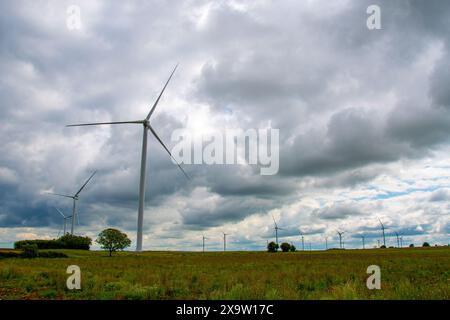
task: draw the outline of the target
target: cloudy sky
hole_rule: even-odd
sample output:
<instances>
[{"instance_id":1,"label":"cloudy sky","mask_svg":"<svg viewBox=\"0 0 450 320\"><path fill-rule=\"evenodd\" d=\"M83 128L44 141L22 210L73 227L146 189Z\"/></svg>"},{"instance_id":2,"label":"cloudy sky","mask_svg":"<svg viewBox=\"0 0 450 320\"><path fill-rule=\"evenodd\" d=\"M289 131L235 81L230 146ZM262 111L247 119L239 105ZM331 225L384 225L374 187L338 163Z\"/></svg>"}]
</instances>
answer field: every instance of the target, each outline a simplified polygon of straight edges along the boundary
<instances>
[{"instance_id":1,"label":"cloudy sky","mask_svg":"<svg viewBox=\"0 0 450 320\"><path fill-rule=\"evenodd\" d=\"M388 245L395 245L394 231L401 233L405 243L449 243L450 230L450 89L450 26L448 1L175 1L0 1L0 248L20 239L56 237L63 221L54 207L70 213L71 199L49 196L45 192L75 193L93 170L99 170L79 199L80 226L75 231L94 238L105 227L116 227L126 232L135 244L142 128L132 125L65 129L66 124L90 121L138 120L145 117L174 65L181 63L150 122L171 149L174 145L170 134L181 127L200 135L213 129L241 128L245 129L276 128L280 130L280 168L277 175L263 176L251 165L184 165L191 179L187 181L153 137L149 137L144 239L144 249L200 250L202 235L206 235L208 249L221 249L221 232L229 233L228 248L237 250L262 249L274 236L271 214L278 220L282 239L300 246L299 230L305 234L305 241L317 249L324 248L326 236L331 247L339 245L336 230L344 230L346 248L361 247L360 235L365 235L368 246L374 246L381 239L378 217L387 225ZM366 8L373 3L381 8L381 30L368 30ZM69 27L73 11L67 11L71 4L80 8L81 29Z\"/></svg>"}]
</instances>

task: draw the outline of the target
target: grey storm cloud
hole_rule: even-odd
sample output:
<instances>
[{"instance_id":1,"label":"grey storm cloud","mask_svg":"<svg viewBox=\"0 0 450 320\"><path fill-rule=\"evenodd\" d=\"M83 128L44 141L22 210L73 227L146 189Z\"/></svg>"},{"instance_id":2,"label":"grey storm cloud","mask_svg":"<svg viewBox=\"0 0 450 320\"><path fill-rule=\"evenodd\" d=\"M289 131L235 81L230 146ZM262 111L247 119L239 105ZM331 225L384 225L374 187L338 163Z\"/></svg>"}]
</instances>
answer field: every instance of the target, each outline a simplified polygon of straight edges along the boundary
<instances>
[{"instance_id":1,"label":"grey storm cloud","mask_svg":"<svg viewBox=\"0 0 450 320\"><path fill-rule=\"evenodd\" d=\"M168 231L160 237L173 238L182 230L201 230L241 222L254 216L264 220L270 210L285 210L312 189L317 197L342 188L357 188L371 183L385 173L394 173L388 166L402 161L420 161L448 147L450 128L450 97L448 87L450 76L448 1L376 1L381 8L383 30L368 30L366 8L374 1L302 2L294 1L272 2L210 1L146 2L76 1L81 10L82 30L67 30L66 23L68 1L1 1L0 6L0 194L0 228L58 226L61 220L52 207L70 210L70 202L45 195L45 191L72 192L94 169L99 172L80 200L81 225L95 227L106 223L134 231L135 226L142 131L139 126L83 128L64 128L65 124L95 121L137 120L145 117L171 69L179 61L180 66L152 119L152 125L169 147L174 146L170 136L175 129L185 127L206 105L212 126L280 129L280 170L277 176L262 176L253 168L193 165L184 167L192 179L186 180L158 143L150 138L146 199L149 223L145 228L148 233L157 232L156 218L165 210L174 209L162 229ZM359 219L365 214L356 204L342 205L337 202L306 208L309 218L331 221ZM193 195L200 189L213 200L204 203ZM435 203L449 198L442 193L435 193L428 199ZM317 233L326 230L318 226Z\"/></svg>"},{"instance_id":2,"label":"grey storm cloud","mask_svg":"<svg viewBox=\"0 0 450 320\"><path fill-rule=\"evenodd\" d=\"M314 210L312 213L313 216L316 216L322 219L328 220L332 220L341 219L349 217L361 217L364 213L357 208L351 205L340 204L335 205Z\"/></svg>"},{"instance_id":3,"label":"grey storm cloud","mask_svg":"<svg viewBox=\"0 0 450 320\"><path fill-rule=\"evenodd\" d=\"M450 194L449 190L441 189L432 193L429 198L429 201L433 202L437 202L446 201L450 200Z\"/></svg>"}]
</instances>

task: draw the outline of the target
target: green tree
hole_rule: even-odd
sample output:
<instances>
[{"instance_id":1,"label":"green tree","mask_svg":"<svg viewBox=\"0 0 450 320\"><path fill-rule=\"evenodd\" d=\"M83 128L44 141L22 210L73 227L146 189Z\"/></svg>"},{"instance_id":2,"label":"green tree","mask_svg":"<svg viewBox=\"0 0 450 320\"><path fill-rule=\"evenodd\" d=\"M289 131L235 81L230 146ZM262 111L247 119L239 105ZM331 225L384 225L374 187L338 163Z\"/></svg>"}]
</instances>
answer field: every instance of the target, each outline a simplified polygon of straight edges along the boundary
<instances>
[{"instance_id":1,"label":"green tree","mask_svg":"<svg viewBox=\"0 0 450 320\"><path fill-rule=\"evenodd\" d=\"M288 243L285 242L281 244L280 247L283 252L289 252L291 245Z\"/></svg>"},{"instance_id":2,"label":"green tree","mask_svg":"<svg viewBox=\"0 0 450 320\"><path fill-rule=\"evenodd\" d=\"M267 246L267 247L268 252L277 252L277 251L279 247L277 243L276 245L276 243L272 241L273 242L270 242Z\"/></svg>"},{"instance_id":3,"label":"green tree","mask_svg":"<svg viewBox=\"0 0 450 320\"><path fill-rule=\"evenodd\" d=\"M410 248L414 248L414 244L410 244L409 246Z\"/></svg>"},{"instance_id":4,"label":"green tree","mask_svg":"<svg viewBox=\"0 0 450 320\"><path fill-rule=\"evenodd\" d=\"M291 252L295 252L296 251L296 247L292 244L290 246L290 250Z\"/></svg>"},{"instance_id":5,"label":"green tree","mask_svg":"<svg viewBox=\"0 0 450 320\"><path fill-rule=\"evenodd\" d=\"M131 241L125 233L123 233L119 230L110 228L104 230L100 233L96 242L100 244L102 249L109 251L109 255L110 257L114 251L121 250L131 245Z\"/></svg>"},{"instance_id":6,"label":"green tree","mask_svg":"<svg viewBox=\"0 0 450 320\"><path fill-rule=\"evenodd\" d=\"M428 242L424 242L422 246L423 247L430 247L430 244Z\"/></svg>"}]
</instances>

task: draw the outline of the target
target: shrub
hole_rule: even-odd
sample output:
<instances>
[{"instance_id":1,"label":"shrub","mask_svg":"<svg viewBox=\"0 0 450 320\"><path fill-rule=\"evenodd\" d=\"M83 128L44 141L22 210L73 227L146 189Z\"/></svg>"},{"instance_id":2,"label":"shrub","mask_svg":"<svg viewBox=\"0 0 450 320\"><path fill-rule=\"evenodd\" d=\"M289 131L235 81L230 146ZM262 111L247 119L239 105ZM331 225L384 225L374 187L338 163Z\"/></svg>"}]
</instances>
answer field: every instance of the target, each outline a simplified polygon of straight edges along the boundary
<instances>
[{"instance_id":1,"label":"shrub","mask_svg":"<svg viewBox=\"0 0 450 320\"><path fill-rule=\"evenodd\" d=\"M60 243L56 240L21 240L23 241L19 241L15 242L14 247L16 249L21 249L25 246L34 244L37 245L38 249L61 249L62 247L61 243Z\"/></svg>"},{"instance_id":2,"label":"shrub","mask_svg":"<svg viewBox=\"0 0 450 320\"><path fill-rule=\"evenodd\" d=\"M37 245L38 249L74 249L89 250L92 240L88 237L77 236L69 234L67 234L57 239L49 240L27 240L17 241L14 245L15 249L21 249L25 246L30 245Z\"/></svg>"},{"instance_id":3,"label":"shrub","mask_svg":"<svg viewBox=\"0 0 450 320\"><path fill-rule=\"evenodd\" d=\"M267 246L267 247L268 252L277 252L277 251L279 247L277 243L276 245L276 243L272 241L273 242L270 242Z\"/></svg>"},{"instance_id":4,"label":"shrub","mask_svg":"<svg viewBox=\"0 0 450 320\"><path fill-rule=\"evenodd\" d=\"M35 244L30 244L22 247L22 257L27 258L34 258L38 257L38 246Z\"/></svg>"},{"instance_id":5,"label":"shrub","mask_svg":"<svg viewBox=\"0 0 450 320\"><path fill-rule=\"evenodd\" d=\"M51 251L46 251L48 252L40 252L39 255L40 258L66 258L69 257L65 254L64 253Z\"/></svg>"},{"instance_id":6,"label":"shrub","mask_svg":"<svg viewBox=\"0 0 450 320\"><path fill-rule=\"evenodd\" d=\"M385 249L387 247L385 245L381 245L381 247L379 247Z\"/></svg>"},{"instance_id":7,"label":"shrub","mask_svg":"<svg viewBox=\"0 0 450 320\"><path fill-rule=\"evenodd\" d=\"M62 243L62 247L65 249L72 249L89 250L92 243L92 239L88 237L78 236L69 234L65 234L56 241L58 241Z\"/></svg>"},{"instance_id":8,"label":"shrub","mask_svg":"<svg viewBox=\"0 0 450 320\"><path fill-rule=\"evenodd\" d=\"M430 244L428 242L424 242L422 246L423 247L430 247Z\"/></svg>"},{"instance_id":9,"label":"shrub","mask_svg":"<svg viewBox=\"0 0 450 320\"><path fill-rule=\"evenodd\" d=\"M284 242L284 243L281 244L280 247L283 252L289 252L290 248L291 247L289 243Z\"/></svg>"},{"instance_id":10,"label":"shrub","mask_svg":"<svg viewBox=\"0 0 450 320\"><path fill-rule=\"evenodd\" d=\"M0 251L0 259L3 258L15 258L20 257L21 254L20 253L9 250Z\"/></svg>"}]
</instances>

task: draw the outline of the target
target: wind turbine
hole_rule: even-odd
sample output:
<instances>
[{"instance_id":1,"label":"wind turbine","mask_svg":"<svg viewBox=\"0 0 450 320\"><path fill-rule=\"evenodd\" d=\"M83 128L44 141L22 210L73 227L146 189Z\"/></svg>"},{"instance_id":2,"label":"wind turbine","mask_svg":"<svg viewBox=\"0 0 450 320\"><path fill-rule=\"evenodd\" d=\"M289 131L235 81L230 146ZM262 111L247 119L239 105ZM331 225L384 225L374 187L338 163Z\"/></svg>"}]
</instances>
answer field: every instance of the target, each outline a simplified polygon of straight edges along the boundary
<instances>
[{"instance_id":1,"label":"wind turbine","mask_svg":"<svg viewBox=\"0 0 450 320\"><path fill-rule=\"evenodd\" d=\"M205 252L205 239L207 239L204 235L202 236L203 240L203 252Z\"/></svg>"},{"instance_id":2,"label":"wind turbine","mask_svg":"<svg viewBox=\"0 0 450 320\"><path fill-rule=\"evenodd\" d=\"M223 235L224 247L224 251L226 251L226 236L230 234L227 234L223 232L222 231Z\"/></svg>"},{"instance_id":3,"label":"wind turbine","mask_svg":"<svg viewBox=\"0 0 450 320\"><path fill-rule=\"evenodd\" d=\"M326 250L328 250L328 240L327 242L328 238L329 237L325 237L326 243Z\"/></svg>"},{"instance_id":4,"label":"wind turbine","mask_svg":"<svg viewBox=\"0 0 450 320\"><path fill-rule=\"evenodd\" d=\"M110 122L88 123L69 125L66 127L87 126L119 124L139 124L143 126L142 154L141 155L140 181L139 186L139 204L138 209L137 232L136 251L142 251L143 233L144 201L145 203L146 170L147 146L148 131L149 130L166 151L187 178L189 179L189 177L179 164L174 158L169 150L150 124L150 119L161 97L178 66L176 65L169 77L147 116L142 120L128 121Z\"/></svg>"},{"instance_id":5,"label":"wind turbine","mask_svg":"<svg viewBox=\"0 0 450 320\"><path fill-rule=\"evenodd\" d=\"M383 241L384 247L386 247L385 231L385 228L383 224L379 218L379 221L382 229Z\"/></svg>"},{"instance_id":6,"label":"wind turbine","mask_svg":"<svg viewBox=\"0 0 450 320\"><path fill-rule=\"evenodd\" d=\"M79 195L81 192L89 182L96 173L96 171L95 170L92 174L85 182L77 192L73 195L69 195L54 193L47 193L49 194L73 199L73 206L71 218L72 218L71 225L71 233L73 236L74 232L74 226L75 218L78 217L76 211L76 202L79 198Z\"/></svg>"},{"instance_id":7,"label":"wind turbine","mask_svg":"<svg viewBox=\"0 0 450 320\"><path fill-rule=\"evenodd\" d=\"M364 250L365 248L365 236L363 235L361 235L363 247Z\"/></svg>"},{"instance_id":8,"label":"wind turbine","mask_svg":"<svg viewBox=\"0 0 450 320\"><path fill-rule=\"evenodd\" d=\"M337 232L339 236L340 246L341 250L343 248L342 237L342 235L346 232L342 232L338 231Z\"/></svg>"},{"instance_id":9,"label":"wind turbine","mask_svg":"<svg viewBox=\"0 0 450 320\"><path fill-rule=\"evenodd\" d=\"M275 232L276 236L276 243L278 246L278 230L285 230L282 228L278 227L278 226L275 220L273 214L272 216L274 223L275 226L274 227Z\"/></svg>"},{"instance_id":10,"label":"wind turbine","mask_svg":"<svg viewBox=\"0 0 450 320\"><path fill-rule=\"evenodd\" d=\"M67 218L68 219L72 217L73 216L66 216L57 208L55 208L58 212L63 218L64 222L63 227L63 235L67 234L66 233Z\"/></svg>"},{"instance_id":11,"label":"wind turbine","mask_svg":"<svg viewBox=\"0 0 450 320\"><path fill-rule=\"evenodd\" d=\"M299 230L300 236L301 234L302 246L302 251L304 251L305 250L304 245L304 236L302 232L300 231L302 230Z\"/></svg>"},{"instance_id":12,"label":"wind turbine","mask_svg":"<svg viewBox=\"0 0 450 320\"><path fill-rule=\"evenodd\" d=\"M403 236L400 236L400 247L403 248Z\"/></svg>"},{"instance_id":13,"label":"wind turbine","mask_svg":"<svg viewBox=\"0 0 450 320\"><path fill-rule=\"evenodd\" d=\"M396 231L394 231L395 235L396 235L397 243L397 247L400 248L400 236L398 232Z\"/></svg>"}]
</instances>

